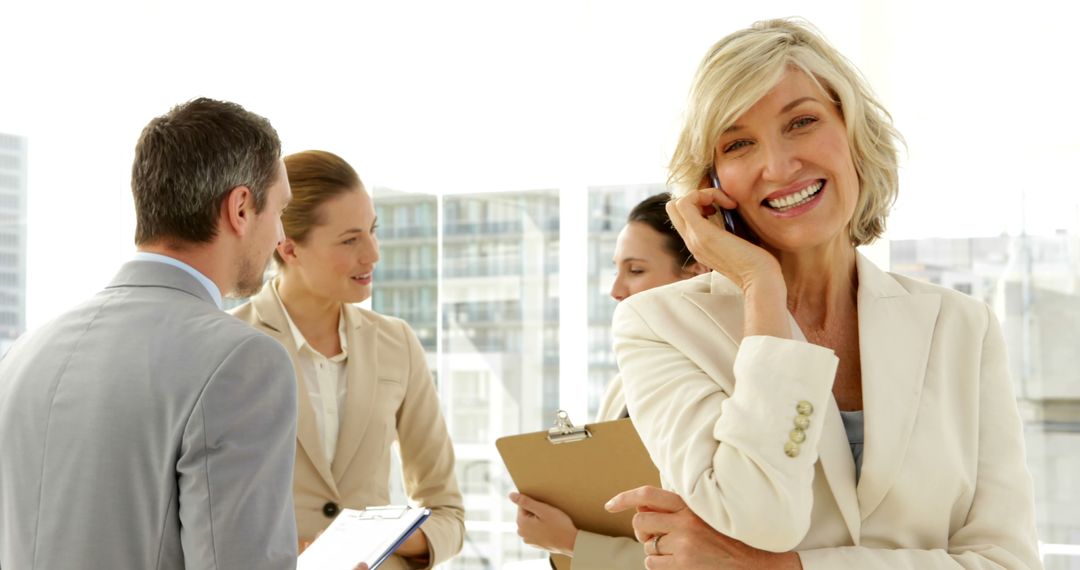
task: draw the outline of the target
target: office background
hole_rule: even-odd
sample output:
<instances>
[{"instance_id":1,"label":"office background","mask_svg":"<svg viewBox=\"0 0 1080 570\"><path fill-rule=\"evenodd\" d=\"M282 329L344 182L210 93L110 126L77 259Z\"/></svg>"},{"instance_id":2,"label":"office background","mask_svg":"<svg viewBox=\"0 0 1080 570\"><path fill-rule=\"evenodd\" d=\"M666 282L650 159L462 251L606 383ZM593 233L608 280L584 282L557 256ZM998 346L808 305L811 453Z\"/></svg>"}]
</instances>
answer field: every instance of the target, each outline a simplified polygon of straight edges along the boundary
<instances>
[{"instance_id":1,"label":"office background","mask_svg":"<svg viewBox=\"0 0 1080 570\"><path fill-rule=\"evenodd\" d=\"M578 0L538 2L107 2L92 4L3 0L0 64L0 347L102 287L131 252L134 223L128 180L134 142L143 124L175 103L200 95L234 100L272 120L289 152L312 148L330 149L351 161L376 197L382 250L371 307L411 322L428 352L458 456L470 536L454 569L525 567L540 553L519 544L506 494L512 487L491 442L500 435L542 429L560 406L579 419L594 415L604 384L616 371L609 343L611 248L627 211L638 199L661 190L690 76L706 48L722 36L757 19L798 14L809 19L866 74L908 141L902 160L900 195L885 239L866 251L881 266L961 290L993 305L1004 328L1036 486L1039 528L1047 569L1080 569L1080 313L1080 194L1074 165L1080 163L1080 121L1071 74L1080 50L1071 39L1080 7L1043 0L1018 4L840 1L826 3L678 1L661 3Z\"/></svg>"}]
</instances>

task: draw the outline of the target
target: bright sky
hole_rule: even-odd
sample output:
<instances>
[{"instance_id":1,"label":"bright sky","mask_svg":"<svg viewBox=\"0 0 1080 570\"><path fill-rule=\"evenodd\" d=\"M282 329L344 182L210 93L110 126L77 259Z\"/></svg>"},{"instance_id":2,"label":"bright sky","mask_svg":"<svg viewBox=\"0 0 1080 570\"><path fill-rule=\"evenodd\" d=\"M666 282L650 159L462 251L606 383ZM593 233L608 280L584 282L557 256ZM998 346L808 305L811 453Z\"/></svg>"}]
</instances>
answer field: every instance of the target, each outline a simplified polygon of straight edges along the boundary
<instances>
[{"instance_id":1,"label":"bright sky","mask_svg":"<svg viewBox=\"0 0 1080 570\"><path fill-rule=\"evenodd\" d=\"M996 9L983 2L964 9L949 2L730 2L721 0L644 2L610 0L302 2L157 1L47 2L3 0L0 48L0 131L30 138L28 324L33 327L102 287L131 252L134 223L128 180L133 147L142 125L174 104L201 95L234 100L271 119L289 152L317 147L335 151L353 163L368 185L437 193L662 182L691 74L707 47L728 32L767 17L802 15L811 21L869 77L908 141L900 199L890 225L891 238L1019 233L1024 210L1029 231L1080 230L1075 165L1080 163L1080 114L1076 110L1074 25L1080 10L1075 3L1035 0Z\"/></svg>"}]
</instances>

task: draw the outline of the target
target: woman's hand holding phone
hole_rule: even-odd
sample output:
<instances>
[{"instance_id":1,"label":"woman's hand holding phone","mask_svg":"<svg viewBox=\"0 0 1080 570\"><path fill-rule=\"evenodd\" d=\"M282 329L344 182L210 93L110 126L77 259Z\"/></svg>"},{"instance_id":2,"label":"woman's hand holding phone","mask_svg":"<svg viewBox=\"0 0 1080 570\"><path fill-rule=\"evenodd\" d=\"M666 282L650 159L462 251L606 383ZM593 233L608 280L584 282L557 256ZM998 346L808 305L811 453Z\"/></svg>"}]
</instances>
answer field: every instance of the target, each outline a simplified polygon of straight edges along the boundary
<instances>
[{"instance_id":1,"label":"woman's hand holding phone","mask_svg":"<svg viewBox=\"0 0 1080 570\"><path fill-rule=\"evenodd\" d=\"M709 187L693 191L668 203L666 209L673 224L696 259L711 269L722 274L742 289L745 300L744 336L761 335L790 338L791 334L786 303L787 290L778 260L768 251L724 229L717 209L735 210L738 204L721 189Z\"/></svg>"},{"instance_id":2,"label":"woman's hand holding phone","mask_svg":"<svg viewBox=\"0 0 1080 570\"><path fill-rule=\"evenodd\" d=\"M673 224L684 240L696 259L710 268L723 274L744 290L754 284L778 279L782 282L779 264L775 258L762 248L726 230L717 212L722 209L735 210L738 204L719 188L701 188L669 202L666 209Z\"/></svg>"}]
</instances>

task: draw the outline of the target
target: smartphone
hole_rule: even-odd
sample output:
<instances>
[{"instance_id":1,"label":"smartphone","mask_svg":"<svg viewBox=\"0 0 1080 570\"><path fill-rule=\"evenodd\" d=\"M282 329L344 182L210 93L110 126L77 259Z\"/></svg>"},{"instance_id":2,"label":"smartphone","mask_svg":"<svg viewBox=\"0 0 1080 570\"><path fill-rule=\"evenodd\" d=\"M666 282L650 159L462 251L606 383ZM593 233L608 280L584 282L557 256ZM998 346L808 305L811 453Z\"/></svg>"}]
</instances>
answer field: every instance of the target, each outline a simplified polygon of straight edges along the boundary
<instances>
[{"instance_id":1,"label":"smartphone","mask_svg":"<svg viewBox=\"0 0 1080 570\"><path fill-rule=\"evenodd\" d=\"M730 210L721 208L720 211L722 215L725 229L731 233L754 244L759 244L759 238L747 224L736 210ZM709 173L713 187L722 190L715 168L710 168Z\"/></svg>"}]
</instances>

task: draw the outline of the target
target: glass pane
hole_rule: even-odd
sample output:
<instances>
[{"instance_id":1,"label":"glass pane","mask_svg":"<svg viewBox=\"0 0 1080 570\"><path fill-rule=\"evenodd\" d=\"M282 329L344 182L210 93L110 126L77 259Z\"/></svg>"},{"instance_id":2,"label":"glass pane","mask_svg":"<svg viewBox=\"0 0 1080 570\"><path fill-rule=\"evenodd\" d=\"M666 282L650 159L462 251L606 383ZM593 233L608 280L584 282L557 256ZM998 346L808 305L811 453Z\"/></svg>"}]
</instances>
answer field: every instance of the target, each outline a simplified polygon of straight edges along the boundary
<instances>
[{"instance_id":1,"label":"glass pane","mask_svg":"<svg viewBox=\"0 0 1080 570\"><path fill-rule=\"evenodd\" d=\"M378 218L377 236L380 244L380 260L374 272L375 284L372 295L372 309L378 313L404 319L416 333L429 357L429 365L434 374L437 370L435 359L437 324L437 256L438 238L437 215L438 200L434 195L403 192L375 186L372 192Z\"/></svg>"},{"instance_id":2,"label":"glass pane","mask_svg":"<svg viewBox=\"0 0 1080 570\"><path fill-rule=\"evenodd\" d=\"M26 283L26 224L27 166L28 152L26 138L0 133L0 355L4 354L26 327L25 307Z\"/></svg>"},{"instance_id":3,"label":"glass pane","mask_svg":"<svg viewBox=\"0 0 1080 570\"><path fill-rule=\"evenodd\" d=\"M596 416L607 385L618 371L612 346L611 325L615 302L610 295L614 269L612 263L616 239L631 209L644 198L665 191L665 186L661 184L589 187L588 270L586 289L588 308L588 413L591 418Z\"/></svg>"},{"instance_id":4,"label":"glass pane","mask_svg":"<svg viewBox=\"0 0 1080 570\"><path fill-rule=\"evenodd\" d=\"M458 460L458 474L465 500L468 535L462 555L448 566L455 569L502 568L506 562L541 556L538 551L524 546L516 534L515 511L506 497L513 486L492 443L500 436L542 429L558 406L559 369L558 314L559 195L555 189L534 191L444 196L443 210L442 279L440 297L442 316L440 370L446 384L442 392Z\"/></svg>"},{"instance_id":5,"label":"glass pane","mask_svg":"<svg viewBox=\"0 0 1080 570\"><path fill-rule=\"evenodd\" d=\"M406 320L422 340L432 372L438 379L440 398L457 457L456 472L466 505L467 533L462 555L445 566L456 569L502 568L505 563L542 556L539 552L523 545L516 534L515 509L505 496L514 488L492 443L499 436L541 429L558 407L558 314L559 198L556 190L437 197L376 187L373 191L379 220L380 262L376 269L373 310ZM391 477L392 501L405 502L400 473L400 462L395 448Z\"/></svg>"}]
</instances>

